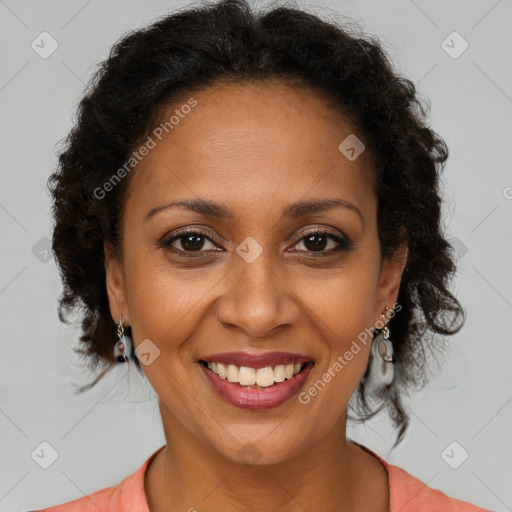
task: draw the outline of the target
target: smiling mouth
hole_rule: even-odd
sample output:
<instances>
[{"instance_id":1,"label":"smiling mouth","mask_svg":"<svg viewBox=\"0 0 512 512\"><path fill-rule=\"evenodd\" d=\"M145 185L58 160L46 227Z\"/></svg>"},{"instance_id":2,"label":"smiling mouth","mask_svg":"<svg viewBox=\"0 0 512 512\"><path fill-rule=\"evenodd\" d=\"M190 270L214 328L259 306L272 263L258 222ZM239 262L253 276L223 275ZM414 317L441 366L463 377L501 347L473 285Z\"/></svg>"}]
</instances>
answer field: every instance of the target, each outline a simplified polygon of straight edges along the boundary
<instances>
[{"instance_id":1,"label":"smiling mouth","mask_svg":"<svg viewBox=\"0 0 512 512\"><path fill-rule=\"evenodd\" d=\"M276 386L281 383L294 378L306 369L315 365L312 361L301 363L282 364L257 368L199 360L200 364L207 368L218 377L233 384L238 384L239 387L249 389L262 389Z\"/></svg>"}]
</instances>

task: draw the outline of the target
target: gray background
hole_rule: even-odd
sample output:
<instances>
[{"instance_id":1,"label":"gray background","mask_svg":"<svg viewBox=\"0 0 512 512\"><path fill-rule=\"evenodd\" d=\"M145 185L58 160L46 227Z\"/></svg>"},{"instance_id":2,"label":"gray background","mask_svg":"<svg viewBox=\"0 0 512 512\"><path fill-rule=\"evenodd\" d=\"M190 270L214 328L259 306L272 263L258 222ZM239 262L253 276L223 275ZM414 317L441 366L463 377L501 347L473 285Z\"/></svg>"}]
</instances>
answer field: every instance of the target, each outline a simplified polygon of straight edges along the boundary
<instances>
[{"instance_id":1,"label":"gray background","mask_svg":"<svg viewBox=\"0 0 512 512\"><path fill-rule=\"evenodd\" d=\"M187 2L157 1L0 1L0 71L1 147L0 228L2 234L0 276L1 345L0 372L0 512L55 505L116 484L165 442L153 392L132 370L118 368L92 393L74 397L70 382L89 382L71 348L77 344L78 328L61 325L55 310L61 287L54 261L47 252L50 233L49 202L45 183L56 162L55 146L71 127L72 115L84 85L95 66L118 37ZM391 463L400 466L430 486L454 496L497 511L512 510L512 346L511 227L512 199L512 144L511 1L333 1L303 2L321 15L349 15L368 32L379 35L400 71L417 83L422 94L430 100L432 124L447 141L452 153L444 175L446 205L444 211L445 227L459 249L459 270L453 288L468 312L466 326L452 339L446 361L425 390L412 396L410 429L401 447L390 453L394 433L385 415L361 427L349 427L348 436L370 447ZM30 45L45 30L59 43L56 51L44 60ZM58 458L45 470L30 456L45 440L58 452ZM448 453L453 466L462 460L465 449L470 457L456 469L449 466L441 454ZM456 30L470 46L454 59L464 46L458 35L444 40Z\"/></svg>"}]
</instances>

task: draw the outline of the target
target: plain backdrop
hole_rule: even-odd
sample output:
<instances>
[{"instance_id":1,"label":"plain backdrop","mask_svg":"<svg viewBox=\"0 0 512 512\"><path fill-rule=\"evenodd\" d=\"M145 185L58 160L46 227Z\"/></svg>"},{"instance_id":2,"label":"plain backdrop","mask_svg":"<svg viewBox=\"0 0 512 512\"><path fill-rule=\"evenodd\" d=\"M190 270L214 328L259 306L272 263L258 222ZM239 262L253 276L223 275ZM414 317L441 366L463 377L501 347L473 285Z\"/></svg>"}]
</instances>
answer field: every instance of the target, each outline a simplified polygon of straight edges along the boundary
<instances>
[{"instance_id":1,"label":"plain backdrop","mask_svg":"<svg viewBox=\"0 0 512 512\"><path fill-rule=\"evenodd\" d=\"M28 510L65 502L117 483L138 468L151 453L165 443L154 394L147 384L124 366L116 369L98 388L83 396L74 396L70 382L89 382L72 350L80 333L76 326L65 327L58 320L56 308L62 285L49 249L50 219L46 182L56 163L56 144L68 133L84 84L115 41L128 30L139 27L187 2L148 0L0 1L0 74L1 152L0 223L1 235L0 296L1 327L0 388L0 511ZM511 0L453 1L392 0L336 1L297 2L323 16L348 16L360 24L366 32L378 35L400 72L415 81L422 95L430 101L432 126L447 140L451 154L443 177L445 206L443 212L446 230L458 251L458 272L452 288L468 312L464 329L451 339L444 366L436 372L430 384L410 401L411 427L403 443L391 452L394 432L385 414L363 426L349 426L348 436L379 453L384 458L446 494L498 511L512 510L512 250L512 78L510 52L512 48L512 4ZM45 470L33 455L43 449L57 460ZM49 57L35 43L45 37L45 51L56 49Z\"/></svg>"}]
</instances>

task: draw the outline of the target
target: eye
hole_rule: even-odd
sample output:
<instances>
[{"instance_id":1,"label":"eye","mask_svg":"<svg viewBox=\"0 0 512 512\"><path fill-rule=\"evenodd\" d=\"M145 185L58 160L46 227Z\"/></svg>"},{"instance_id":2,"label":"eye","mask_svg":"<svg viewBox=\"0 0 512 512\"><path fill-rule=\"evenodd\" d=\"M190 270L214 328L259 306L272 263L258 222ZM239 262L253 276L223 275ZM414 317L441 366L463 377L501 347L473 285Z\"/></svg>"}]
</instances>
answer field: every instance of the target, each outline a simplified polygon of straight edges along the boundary
<instances>
[{"instance_id":1,"label":"eye","mask_svg":"<svg viewBox=\"0 0 512 512\"><path fill-rule=\"evenodd\" d=\"M194 253L206 252L213 249L214 251L216 246L212 240L204 232L196 230L186 230L170 238L164 239L158 244L164 248L171 248L171 249L181 253L192 253L190 254L182 254L185 256L194 256ZM209 243L212 247L207 247Z\"/></svg>"},{"instance_id":2,"label":"eye","mask_svg":"<svg viewBox=\"0 0 512 512\"><path fill-rule=\"evenodd\" d=\"M297 245L303 244L305 251L291 251L294 252L302 252L321 253L317 255L325 255L340 251L348 251L351 247L351 243L348 239L340 237L324 230L316 230L308 233L300 239ZM330 250L324 250L329 244L331 242Z\"/></svg>"}]
</instances>

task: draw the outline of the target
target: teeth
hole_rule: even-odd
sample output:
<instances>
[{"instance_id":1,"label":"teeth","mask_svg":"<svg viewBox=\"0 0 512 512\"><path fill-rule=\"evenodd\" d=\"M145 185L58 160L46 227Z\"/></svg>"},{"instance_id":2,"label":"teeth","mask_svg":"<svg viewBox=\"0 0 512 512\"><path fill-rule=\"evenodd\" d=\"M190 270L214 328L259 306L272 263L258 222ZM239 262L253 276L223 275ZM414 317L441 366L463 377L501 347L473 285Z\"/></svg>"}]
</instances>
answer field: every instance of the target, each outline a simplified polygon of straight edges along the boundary
<instances>
[{"instance_id":1,"label":"teeth","mask_svg":"<svg viewBox=\"0 0 512 512\"><path fill-rule=\"evenodd\" d=\"M239 369L237 366L233 365L228 365L227 368L227 380L230 382L238 382L239 380Z\"/></svg>"},{"instance_id":2,"label":"teeth","mask_svg":"<svg viewBox=\"0 0 512 512\"><path fill-rule=\"evenodd\" d=\"M283 365L277 365L274 369L274 381L277 382L281 382L285 380L285 366Z\"/></svg>"},{"instance_id":3,"label":"teeth","mask_svg":"<svg viewBox=\"0 0 512 512\"><path fill-rule=\"evenodd\" d=\"M252 385L256 384L257 379L256 372L254 368L245 367L241 367L239 371L239 375L238 382L242 385ZM258 381L258 385L262 385L259 383Z\"/></svg>"},{"instance_id":4,"label":"teeth","mask_svg":"<svg viewBox=\"0 0 512 512\"><path fill-rule=\"evenodd\" d=\"M257 369L256 374L256 384L261 387L268 387L274 384L274 372L272 367L266 367Z\"/></svg>"},{"instance_id":5,"label":"teeth","mask_svg":"<svg viewBox=\"0 0 512 512\"><path fill-rule=\"evenodd\" d=\"M304 365L304 363L270 366L256 369L251 367L239 367L235 365L225 365L221 363L210 362L206 363L209 369L220 377L234 383L238 382L242 386L251 386L256 385L260 387L267 387L291 378L299 373Z\"/></svg>"},{"instance_id":6,"label":"teeth","mask_svg":"<svg viewBox=\"0 0 512 512\"><path fill-rule=\"evenodd\" d=\"M227 374L226 372L226 368L223 364L219 363L217 365L217 372L220 378L226 379ZM213 367L209 368L213 371L214 371ZM209 364L211 364L210 362Z\"/></svg>"}]
</instances>

